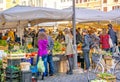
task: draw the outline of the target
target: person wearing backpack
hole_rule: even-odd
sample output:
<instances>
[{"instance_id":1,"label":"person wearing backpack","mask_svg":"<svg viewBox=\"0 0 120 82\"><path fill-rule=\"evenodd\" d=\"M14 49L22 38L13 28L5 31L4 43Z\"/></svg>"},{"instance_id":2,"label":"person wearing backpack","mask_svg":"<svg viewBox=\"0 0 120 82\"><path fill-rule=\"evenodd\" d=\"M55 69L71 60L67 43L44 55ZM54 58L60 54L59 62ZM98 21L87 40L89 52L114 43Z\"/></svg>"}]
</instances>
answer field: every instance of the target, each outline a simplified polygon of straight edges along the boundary
<instances>
[{"instance_id":1,"label":"person wearing backpack","mask_svg":"<svg viewBox=\"0 0 120 82\"><path fill-rule=\"evenodd\" d=\"M117 38L118 40L117 35L113 28L112 24L108 24L108 34L109 34L113 44L113 47L110 48L110 50L112 53L112 55L115 51L115 45L116 47L118 42Z\"/></svg>"},{"instance_id":2,"label":"person wearing backpack","mask_svg":"<svg viewBox=\"0 0 120 82\"><path fill-rule=\"evenodd\" d=\"M83 72L87 72L90 67L90 61L89 57L90 47L90 37L87 30L83 30L83 32L82 32L84 37L82 46L83 56L84 54L84 59L86 66L85 71Z\"/></svg>"}]
</instances>

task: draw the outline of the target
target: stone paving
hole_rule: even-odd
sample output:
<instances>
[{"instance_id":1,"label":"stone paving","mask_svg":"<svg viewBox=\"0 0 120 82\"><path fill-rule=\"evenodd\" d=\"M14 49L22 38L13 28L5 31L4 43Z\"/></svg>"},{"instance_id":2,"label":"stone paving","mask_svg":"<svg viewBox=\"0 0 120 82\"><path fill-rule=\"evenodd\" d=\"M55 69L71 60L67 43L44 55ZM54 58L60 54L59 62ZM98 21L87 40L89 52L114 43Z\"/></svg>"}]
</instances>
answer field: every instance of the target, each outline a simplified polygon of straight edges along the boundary
<instances>
[{"instance_id":1,"label":"stone paving","mask_svg":"<svg viewBox=\"0 0 120 82\"><path fill-rule=\"evenodd\" d=\"M57 74L53 76L49 77L45 77L45 80L40 80L40 77L37 82L89 82L91 81L88 81L87 74L88 73L82 73L80 74L67 75L65 74ZM93 76L94 76L95 79L95 76L93 75L91 75L89 76L92 76L93 79ZM117 82L120 82L120 80L117 80Z\"/></svg>"}]
</instances>

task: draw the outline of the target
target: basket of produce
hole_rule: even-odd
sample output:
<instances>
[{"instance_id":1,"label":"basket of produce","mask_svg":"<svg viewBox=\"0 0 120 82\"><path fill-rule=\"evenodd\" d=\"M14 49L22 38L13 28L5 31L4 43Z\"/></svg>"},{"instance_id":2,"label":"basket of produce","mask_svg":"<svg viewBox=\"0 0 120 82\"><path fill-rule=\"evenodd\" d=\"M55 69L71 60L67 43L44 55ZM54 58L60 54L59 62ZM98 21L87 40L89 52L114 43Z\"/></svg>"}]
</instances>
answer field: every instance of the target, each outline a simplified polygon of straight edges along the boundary
<instances>
[{"instance_id":1,"label":"basket of produce","mask_svg":"<svg viewBox=\"0 0 120 82\"><path fill-rule=\"evenodd\" d=\"M101 78L101 80L95 79L96 80L91 80L91 82L108 82L106 80L102 80Z\"/></svg>"},{"instance_id":2,"label":"basket of produce","mask_svg":"<svg viewBox=\"0 0 120 82\"><path fill-rule=\"evenodd\" d=\"M116 82L116 76L113 75L108 73L101 73L97 75L100 79L106 80L108 82Z\"/></svg>"},{"instance_id":3,"label":"basket of produce","mask_svg":"<svg viewBox=\"0 0 120 82\"><path fill-rule=\"evenodd\" d=\"M111 52L107 52L102 55L104 55L104 59L112 59L112 53Z\"/></svg>"}]
</instances>

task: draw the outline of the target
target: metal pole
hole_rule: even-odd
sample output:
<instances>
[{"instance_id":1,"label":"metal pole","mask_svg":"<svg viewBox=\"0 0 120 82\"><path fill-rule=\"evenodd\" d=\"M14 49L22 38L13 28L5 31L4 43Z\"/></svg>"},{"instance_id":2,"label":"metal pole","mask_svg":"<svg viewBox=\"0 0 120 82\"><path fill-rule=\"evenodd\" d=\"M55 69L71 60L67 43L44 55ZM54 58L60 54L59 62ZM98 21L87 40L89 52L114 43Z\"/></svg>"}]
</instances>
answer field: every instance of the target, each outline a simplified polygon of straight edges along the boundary
<instances>
[{"instance_id":1,"label":"metal pole","mask_svg":"<svg viewBox=\"0 0 120 82\"><path fill-rule=\"evenodd\" d=\"M78 68L77 63L77 54L76 41L76 26L75 13L75 0L73 0L73 5L72 9L73 7L73 12L72 21L73 31L74 43L74 48L75 52L74 57L74 69L77 69Z\"/></svg>"}]
</instances>

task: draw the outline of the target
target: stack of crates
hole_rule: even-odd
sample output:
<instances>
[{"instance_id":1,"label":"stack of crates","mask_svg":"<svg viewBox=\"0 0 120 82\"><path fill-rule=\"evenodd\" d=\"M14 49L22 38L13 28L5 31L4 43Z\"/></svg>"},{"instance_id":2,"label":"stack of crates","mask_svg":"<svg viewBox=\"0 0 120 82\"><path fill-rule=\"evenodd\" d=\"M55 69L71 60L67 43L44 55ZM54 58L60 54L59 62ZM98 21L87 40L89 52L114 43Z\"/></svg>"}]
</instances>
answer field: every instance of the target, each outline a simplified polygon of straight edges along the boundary
<instances>
[{"instance_id":1,"label":"stack of crates","mask_svg":"<svg viewBox=\"0 0 120 82\"><path fill-rule=\"evenodd\" d=\"M19 59L7 59L7 65L5 73L6 75L6 82L20 82L20 70L17 68L21 66L20 65L21 60Z\"/></svg>"},{"instance_id":2,"label":"stack of crates","mask_svg":"<svg viewBox=\"0 0 120 82\"><path fill-rule=\"evenodd\" d=\"M6 70L6 82L20 82L20 70L18 69L14 69L13 66L9 66L11 67L7 67Z\"/></svg>"}]
</instances>

